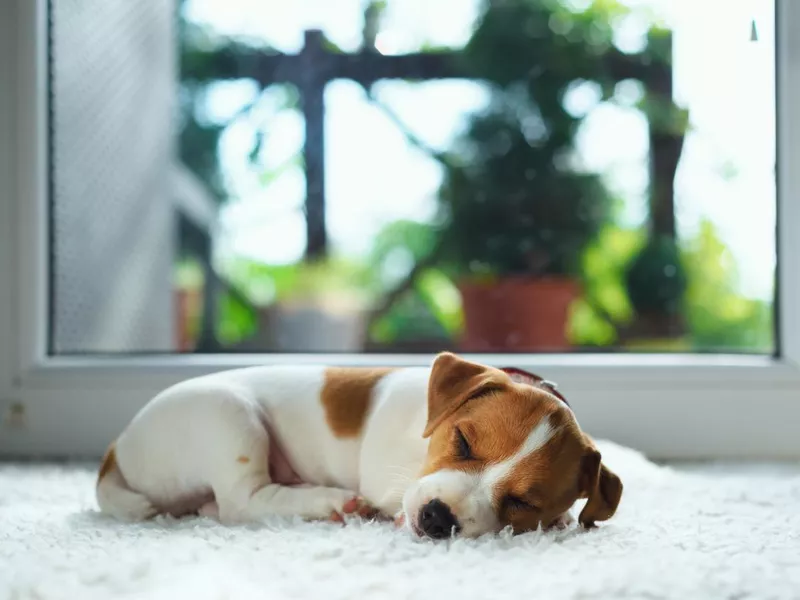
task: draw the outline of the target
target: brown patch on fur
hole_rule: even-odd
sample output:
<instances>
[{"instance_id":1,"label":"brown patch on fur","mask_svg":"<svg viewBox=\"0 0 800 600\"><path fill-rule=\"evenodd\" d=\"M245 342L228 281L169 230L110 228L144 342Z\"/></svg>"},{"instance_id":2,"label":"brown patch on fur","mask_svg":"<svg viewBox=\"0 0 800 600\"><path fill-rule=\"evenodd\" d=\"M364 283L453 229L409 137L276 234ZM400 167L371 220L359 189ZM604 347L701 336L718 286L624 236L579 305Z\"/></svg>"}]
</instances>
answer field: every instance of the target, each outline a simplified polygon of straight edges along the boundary
<instances>
[{"instance_id":1,"label":"brown patch on fur","mask_svg":"<svg viewBox=\"0 0 800 600\"><path fill-rule=\"evenodd\" d=\"M389 368L358 368L332 367L325 370L324 382L321 394L321 401L324 407L327 423L337 438L348 438L358 436L362 429L369 409L374 387L381 379L395 369Z\"/></svg>"},{"instance_id":2,"label":"brown patch on fur","mask_svg":"<svg viewBox=\"0 0 800 600\"><path fill-rule=\"evenodd\" d=\"M508 375L499 370L465 360L451 353L444 352L438 355L432 367L428 388L428 420L422 437L429 437L438 426L449 418L467 402L498 392L503 392L509 389L512 383Z\"/></svg>"},{"instance_id":3,"label":"brown patch on fur","mask_svg":"<svg viewBox=\"0 0 800 600\"><path fill-rule=\"evenodd\" d=\"M238 456L236 460L238 463L242 464L246 464L250 462L250 458L246 456Z\"/></svg>"},{"instance_id":4,"label":"brown patch on fur","mask_svg":"<svg viewBox=\"0 0 800 600\"><path fill-rule=\"evenodd\" d=\"M504 524L510 524L515 531L527 531L541 526L547 529L582 496L579 484L582 459L585 452L581 433L573 421L563 423L557 432L544 447L519 462L510 476L497 487L496 500L500 517ZM508 501L509 497L524 501L533 508L520 507ZM552 424L556 419L556 413L550 416Z\"/></svg>"},{"instance_id":5,"label":"brown patch on fur","mask_svg":"<svg viewBox=\"0 0 800 600\"><path fill-rule=\"evenodd\" d=\"M547 417L554 433L544 446L518 462L511 473L495 487L494 502L498 520L518 532L550 526L580 498L594 498L588 515L581 514L581 524L609 518L615 511L621 492L620 480L600 463L599 454L587 436L582 432L569 408L545 390L523 383L517 383L500 370L470 362L451 354L441 354L434 363L429 386L428 422L424 434L431 438L422 476L445 469L477 473L514 455L539 423ZM466 439L472 456L468 461L460 456L458 432Z\"/></svg>"},{"instance_id":6,"label":"brown patch on fur","mask_svg":"<svg viewBox=\"0 0 800 600\"><path fill-rule=\"evenodd\" d=\"M115 442L112 442L108 448L103 458L98 474L97 483L98 483L111 471L117 467L115 451Z\"/></svg>"}]
</instances>

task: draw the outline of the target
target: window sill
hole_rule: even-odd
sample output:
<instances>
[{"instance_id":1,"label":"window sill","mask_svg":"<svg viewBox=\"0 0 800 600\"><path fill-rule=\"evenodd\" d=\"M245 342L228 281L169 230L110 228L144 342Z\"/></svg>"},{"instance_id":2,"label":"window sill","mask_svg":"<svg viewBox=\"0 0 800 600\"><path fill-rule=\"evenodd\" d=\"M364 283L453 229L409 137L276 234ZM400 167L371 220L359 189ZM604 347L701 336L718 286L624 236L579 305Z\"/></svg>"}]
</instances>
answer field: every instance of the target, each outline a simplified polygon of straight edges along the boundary
<instances>
[{"instance_id":1,"label":"window sill","mask_svg":"<svg viewBox=\"0 0 800 600\"><path fill-rule=\"evenodd\" d=\"M795 433L800 416L800 370L791 364L766 357L738 356L637 355L475 356L471 358L497 365L514 365L529 369L557 382L569 400L583 429L596 437L636 448L655 459L796 459L800 454L800 437ZM23 373L16 393L25 413L15 427L6 422L0 441L0 455L23 456L99 456L133 416L159 390L182 379L229 368L279 363L425 365L431 356L399 355L383 356L267 355L207 356L188 355L108 358L70 357L51 358Z\"/></svg>"},{"instance_id":2,"label":"window sill","mask_svg":"<svg viewBox=\"0 0 800 600\"><path fill-rule=\"evenodd\" d=\"M800 369L792 363L769 356L712 354L706 355L678 354L472 354L464 356L475 361L496 366L515 366L535 372L570 389L592 391L601 383L608 389L658 389L665 384L674 389L760 389L780 387L800 390ZM113 379L117 388L134 390L142 389L144 383L170 384L180 380L221 370L272 364L304 364L362 366L423 366L431 363L433 356L422 354L281 354L188 355L107 356L61 356L49 358L23 373L23 384L30 389L65 389L105 387L104 380Z\"/></svg>"}]
</instances>

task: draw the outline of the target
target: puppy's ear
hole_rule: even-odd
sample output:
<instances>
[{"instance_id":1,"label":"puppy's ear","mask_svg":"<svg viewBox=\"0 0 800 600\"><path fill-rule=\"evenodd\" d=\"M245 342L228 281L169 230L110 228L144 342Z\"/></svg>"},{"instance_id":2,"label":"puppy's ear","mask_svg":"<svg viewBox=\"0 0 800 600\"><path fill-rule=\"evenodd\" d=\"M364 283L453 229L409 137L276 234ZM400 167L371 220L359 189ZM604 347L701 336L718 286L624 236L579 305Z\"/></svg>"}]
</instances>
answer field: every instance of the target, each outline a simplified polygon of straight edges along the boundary
<instances>
[{"instance_id":1,"label":"puppy's ear","mask_svg":"<svg viewBox=\"0 0 800 600\"><path fill-rule=\"evenodd\" d=\"M600 452L593 447L588 447L582 459L580 474L581 495L589 499L578 517L581 525L587 528L593 527L596 521L603 521L608 519L615 513L620 501L623 489L622 483L619 477L602 464Z\"/></svg>"},{"instance_id":2,"label":"puppy's ear","mask_svg":"<svg viewBox=\"0 0 800 600\"><path fill-rule=\"evenodd\" d=\"M422 437L428 438L440 423L450 416L469 400L502 388L508 384L508 378L502 371L490 367L467 361L451 353L441 353L434 359L428 389L428 420Z\"/></svg>"}]
</instances>

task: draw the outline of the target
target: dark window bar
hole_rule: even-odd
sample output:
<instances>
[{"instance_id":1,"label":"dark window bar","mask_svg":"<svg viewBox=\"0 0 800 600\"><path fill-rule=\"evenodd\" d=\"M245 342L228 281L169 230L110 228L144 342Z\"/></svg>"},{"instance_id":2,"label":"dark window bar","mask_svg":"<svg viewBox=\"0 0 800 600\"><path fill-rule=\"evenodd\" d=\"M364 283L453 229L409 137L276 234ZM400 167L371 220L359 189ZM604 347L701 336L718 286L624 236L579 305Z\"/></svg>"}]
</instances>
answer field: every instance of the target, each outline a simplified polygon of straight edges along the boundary
<instances>
[{"instance_id":1,"label":"dark window bar","mask_svg":"<svg viewBox=\"0 0 800 600\"><path fill-rule=\"evenodd\" d=\"M382 79L401 79L422 81L466 77L459 71L459 52L440 52L385 56L373 50L363 50L357 53L341 53L328 48L321 30L305 31L305 43L300 53L292 55L270 53L240 46L211 53L210 60L201 62L208 67L203 73L184 73L187 78L210 79L251 78L264 87L277 83L289 83L296 86L300 95L306 131L303 155L306 171L306 197L307 259L324 256L327 249L325 217L324 118L324 89L329 82L339 79L355 81L366 87ZM669 67L645 64L635 55L629 55L613 50L605 55L607 74L612 80L638 79L649 89L671 97L671 73ZM665 191L671 198L654 198L656 229L674 236L674 214L672 198L672 179L674 172L671 157L652 156L658 151L651 153L651 173L655 195L662 196Z\"/></svg>"}]
</instances>

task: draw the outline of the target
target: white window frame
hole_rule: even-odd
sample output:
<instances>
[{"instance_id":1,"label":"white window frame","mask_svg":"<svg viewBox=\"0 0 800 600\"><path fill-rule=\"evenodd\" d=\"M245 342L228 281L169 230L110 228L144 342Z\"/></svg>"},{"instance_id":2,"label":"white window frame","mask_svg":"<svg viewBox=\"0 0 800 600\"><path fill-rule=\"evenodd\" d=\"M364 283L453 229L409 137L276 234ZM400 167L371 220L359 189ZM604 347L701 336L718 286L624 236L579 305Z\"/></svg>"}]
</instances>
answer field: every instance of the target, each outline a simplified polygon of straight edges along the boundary
<instances>
[{"instance_id":1,"label":"white window frame","mask_svg":"<svg viewBox=\"0 0 800 600\"><path fill-rule=\"evenodd\" d=\"M265 363L396 364L426 364L432 357L423 355L184 355L141 357L57 357L47 355L47 101L46 1L42 0L8 0L0 3L0 410L0 456L98 456L135 412L160 388L184 378L225 368ZM723 355L474 355L475 359L498 365L511 364L530 369L558 382L571 401L583 427L596 437L632 446L655 458L800 458L800 388L800 37L789 32L800 31L800 1L777 0L778 138L779 358Z\"/></svg>"}]
</instances>

